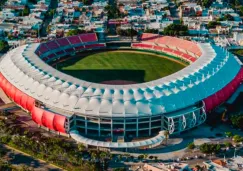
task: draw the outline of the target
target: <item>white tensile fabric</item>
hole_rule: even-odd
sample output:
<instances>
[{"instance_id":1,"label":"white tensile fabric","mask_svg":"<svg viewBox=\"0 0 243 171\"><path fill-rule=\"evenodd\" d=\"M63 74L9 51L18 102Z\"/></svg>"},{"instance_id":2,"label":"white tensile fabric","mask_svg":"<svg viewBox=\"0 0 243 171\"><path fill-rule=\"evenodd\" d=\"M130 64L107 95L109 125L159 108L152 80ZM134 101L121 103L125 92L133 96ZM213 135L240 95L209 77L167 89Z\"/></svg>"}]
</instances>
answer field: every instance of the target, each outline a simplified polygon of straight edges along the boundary
<instances>
[{"instance_id":1,"label":"white tensile fabric","mask_svg":"<svg viewBox=\"0 0 243 171\"><path fill-rule=\"evenodd\" d=\"M78 79L60 72L56 70L47 64L38 57L34 52L40 44L34 44L17 47L9 52L0 60L0 71L9 82L28 95L50 106L66 111L96 116L100 115L105 116L121 117L128 116L140 116L153 115L175 111L191 105L211 95L220 90L230 82L236 75L240 69L240 62L231 54L219 47L208 44L198 44L202 52L202 56L195 61L194 63L175 73L166 77L146 83L127 85L109 85L93 83Z\"/></svg>"}]
</instances>

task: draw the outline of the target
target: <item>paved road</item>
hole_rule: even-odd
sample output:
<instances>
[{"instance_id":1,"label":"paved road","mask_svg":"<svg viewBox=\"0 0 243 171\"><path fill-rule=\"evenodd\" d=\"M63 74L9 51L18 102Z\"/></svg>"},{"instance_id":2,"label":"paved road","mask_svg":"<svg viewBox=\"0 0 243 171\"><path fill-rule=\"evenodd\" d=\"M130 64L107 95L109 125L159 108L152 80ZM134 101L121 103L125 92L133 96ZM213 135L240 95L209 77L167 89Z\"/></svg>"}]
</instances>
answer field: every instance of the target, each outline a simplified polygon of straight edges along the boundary
<instances>
[{"instance_id":1,"label":"paved road","mask_svg":"<svg viewBox=\"0 0 243 171\"><path fill-rule=\"evenodd\" d=\"M52 17L46 17L43 24L41 29L40 32L40 36L43 37L47 36L48 34L46 31L46 30L48 26L52 20ZM50 3L51 1L50 5L50 9L56 9L58 6L58 0L51 0Z\"/></svg>"},{"instance_id":2,"label":"paved road","mask_svg":"<svg viewBox=\"0 0 243 171\"><path fill-rule=\"evenodd\" d=\"M30 156L29 155L17 150L7 146L3 145L1 145L0 148L4 148L4 149L8 150L8 151L7 155L11 158L9 162L14 165L19 165L24 164L30 167L34 168L35 171L59 171L63 170L56 167L53 165L49 164L44 161L37 159L34 158Z\"/></svg>"}]
</instances>

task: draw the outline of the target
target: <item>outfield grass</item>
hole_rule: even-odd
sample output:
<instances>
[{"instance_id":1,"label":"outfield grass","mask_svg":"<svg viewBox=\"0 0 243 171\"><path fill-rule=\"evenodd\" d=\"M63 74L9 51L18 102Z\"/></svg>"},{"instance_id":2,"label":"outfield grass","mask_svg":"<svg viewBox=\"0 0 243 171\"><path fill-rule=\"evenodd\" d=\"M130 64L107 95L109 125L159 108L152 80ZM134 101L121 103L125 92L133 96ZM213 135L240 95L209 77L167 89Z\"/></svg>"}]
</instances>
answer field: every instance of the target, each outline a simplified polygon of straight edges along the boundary
<instances>
[{"instance_id":1,"label":"outfield grass","mask_svg":"<svg viewBox=\"0 0 243 171\"><path fill-rule=\"evenodd\" d=\"M73 76L87 81L99 83L104 81L115 80L125 80L140 83L158 79L171 74L185 67L185 65L162 57L151 53L146 53L135 51L107 51L93 54L85 57L78 57L72 58L57 65L57 69L65 73Z\"/></svg>"}]
</instances>

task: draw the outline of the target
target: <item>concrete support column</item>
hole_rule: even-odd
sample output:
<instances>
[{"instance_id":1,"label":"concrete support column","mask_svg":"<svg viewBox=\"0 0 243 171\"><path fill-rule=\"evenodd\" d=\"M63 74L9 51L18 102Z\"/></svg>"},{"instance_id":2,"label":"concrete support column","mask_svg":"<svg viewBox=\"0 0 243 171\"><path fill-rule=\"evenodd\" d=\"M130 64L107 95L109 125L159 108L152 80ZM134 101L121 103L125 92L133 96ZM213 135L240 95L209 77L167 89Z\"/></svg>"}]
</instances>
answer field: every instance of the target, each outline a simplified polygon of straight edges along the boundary
<instances>
[{"instance_id":1,"label":"concrete support column","mask_svg":"<svg viewBox=\"0 0 243 171\"><path fill-rule=\"evenodd\" d=\"M126 134L126 119L124 117L124 130L123 135L125 138Z\"/></svg>"},{"instance_id":2,"label":"concrete support column","mask_svg":"<svg viewBox=\"0 0 243 171\"><path fill-rule=\"evenodd\" d=\"M111 137L113 140L113 120L111 118Z\"/></svg>"},{"instance_id":3,"label":"concrete support column","mask_svg":"<svg viewBox=\"0 0 243 171\"><path fill-rule=\"evenodd\" d=\"M100 129L100 124L101 120L100 122L101 119L99 117L98 122L99 122L98 127L98 135L101 136L101 132L100 134L101 130L100 132L101 127Z\"/></svg>"},{"instance_id":4,"label":"concrete support column","mask_svg":"<svg viewBox=\"0 0 243 171\"><path fill-rule=\"evenodd\" d=\"M150 116L149 121L149 136L151 136L151 126L152 128L151 120L152 120Z\"/></svg>"},{"instance_id":5,"label":"concrete support column","mask_svg":"<svg viewBox=\"0 0 243 171\"><path fill-rule=\"evenodd\" d=\"M85 117L85 133L87 136L87 117Z\"/></svg>"},{"instance_id":6,"label":"concrete support column","mask_svg":"<svg viewBox=\"0 0 243 171\"><path fill-rule=\"evenodd\" d=\"M179 118L179 122L178 126L179 128L179 132L183 131L182 130L182 124L183 120L181 115ZM176 125L175 124L175 126L176 126Z\"/></svg>"},{"instance_id":7,"label":"concrete support column","mask_svg":"<svg viewBox=\"0 0 243 171\"><path fill-rule=\"evenodd\" d=\"M161 115L161 130L164 130L164 115Z\"/></svg>"},{"instance_id":8,"label":"concrete support column","mask_svg":"<svg viewBox=\"0 0 243 171\"><path fill-rule=\"evenodd\" d=\"M140 136L139 135L139 131L138 133L139 128L138 121L138 117L136 120L136 137Z\"/></svg>"},{"instance_id":9,"label":"concrete support column","mask_svg":"<svg viewBox=\"0 0 243 171\"><path fill-rule=\"evenodd\" d=\"M73 117L74 126L76 129L77 125L77 118L75 114Z\"/></svg>"}]
</instances>

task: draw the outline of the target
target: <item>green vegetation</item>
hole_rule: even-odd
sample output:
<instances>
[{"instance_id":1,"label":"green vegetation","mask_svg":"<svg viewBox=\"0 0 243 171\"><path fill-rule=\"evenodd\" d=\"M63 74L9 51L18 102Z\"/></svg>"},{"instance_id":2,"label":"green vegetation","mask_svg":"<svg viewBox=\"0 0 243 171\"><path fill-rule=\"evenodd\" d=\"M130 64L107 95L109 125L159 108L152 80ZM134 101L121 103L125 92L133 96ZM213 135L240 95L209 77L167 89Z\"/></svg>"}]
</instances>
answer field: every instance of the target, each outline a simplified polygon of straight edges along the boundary
<instances>
[{"instance_id":1,"label":"green vegetation","mask_svg":"<svg viewBox=\"0 0 243 171\"><path fill-rule=\"evenodd\" d=\"M239 135L234 135L233 138L232 138L235 143L243 142L243 137L242 137Z\"/></svg>"},{"instance_id":2,"label":"green vegetation","mask_svg":"<svg viewBox=\"0 0 243 171\"><path fill-rule=\"evenodd\" d=\"M188 31L188 27L182 24L170 24L170 25L164 28L163 34L173 36L183 36L187 35Z\"/></svg>"},{"instance_id":3,"label":"green vegetation","mask_svg":"<svg viewBox=\"0 0 243 171\"><path fill-rule=\"evenodd\" d=\"M132 37L137 35L138 33L136 30L132 29L120 29L120 27L117 27L116 32L117 35L124 36L132 36Z\"/></svg>"},{"instance_id":4,"label":"green vegetation","mask_svg":"<svg viewBox=\"0 0 243 171\"><path fill-rule=\"evenodd\" d=\"M28 16L30 13L30 8L26 5L23 10L19 10L18 12L20 17L21 16Z\"/></svg>"},{"instance_id":5,"label":"green vegetation","mask_svg":"<svg viewBox=\"0 0 243 171\"><path fill-rule=\"evenodd\" d=\"M241 5L241 4L240 0L228 0L228 2L231 6L231 7L235 9L236 8Z\"/></svg>"},{"instance_id":6,"label":"green vegetation","mask_svg":"<svg viewBox=\"0 0 243 171\"><path fill-rule=\"evenodd\" d=\"M243 129L243 115L241 114L237 115L234 115L231 117L230 118L232 125L238 128Z\"/></svg>"},{"instance_id":7,"label":"green vegetation","mask_svg":"<svg viewBox=\"0 0 243 171\"><path fill-rule=\"evenodd\" d=\"M239 9L241 17L242 15L243 17L243 7L242 5Z\"/></svg>"},{"instance_id":8,"label":"green vegetation","mask_svg":"<svg viewBox=\"0 0 243 171\"><path fill-rule=\"evenodd\" d=\"M229 147L228 148L232 147L232 143L228 142L226 142L224 143L225 147Z\"/></svg>"},{"instance_id":9,"label":"green vegetation","mask_svg":"<svg viewBox=\"0 0 243 171\"><path fill-rule=\"evenodd\" d=\"M231 132L225 132L225 135L228 137L233 137L233 133Z\"/></svg>"},{"instance_id":10,"label":"green vegetation","mask_svg":"<svg viewBox=\"0 0 243 171\"><path fill-rule=\"evenodd\" d=\"M207 26L208 28L209 29L214 28L218 25L220 25L222 24L218 21L210 21Z\"/></svg>"},{"instance_id":11,"label":"green vegetation","mask_svg":"<svg viewBox=\"0 0 243 171\"><path fill-rule=\"evenodd\" d=\"M117 5L116 1L115 0L113 4L110 4L104 7L106 8L104 9L107 14L109 20L110 19L114 19L122 17L122 16Z\"/></svg>"},{"instance_id":12,"label":"green vegetation","mask_svg":"<svg viewBox=\"0 0 243 171\"><path fill-rule=\"evenodd\" d=\"M85 33L87 32L84 30L76 29L72 29L67 32L67 36L71 36L80 34Z\"/></svg>"},{"instance_id":13,"label":"green vegetation","mask_svg":"<svg viewBox=\"0 0 243 171\"><path fill-rule=\"evenodd\" d=\"M243 56L243 49L240 49L236 50L232 50L232 54L233 52L234 54L239 56Z\"/></svg>"},{"instance_id":14,"label":"green vegetation","mask_svg":"<svg viewBox=\"0 0 243 171\"><path fill-rule=\"evenodd\" d=\"M38 132L33 133L26 131L21 130L18 125L17 127L13 126L15 121L16 116L10 113L7 120L0 120L0 144L6 144L19 150L29 154L30 155L37 158L43 159L48 162L53 163L68 170L91 171L95 170L96 167L100 167L100 165L105 165L104 157L109 156L109 153L102 152L98 151L89 151L91 152L77 150L78 148L70 142L65 141L61 138L53 137L45 137ZM82 157L84 153L89 154L87 155L93 156L92 161L84 161ZM95 163L95 161L99 161L99 163Z\"/></svg>"},{"instance_id":15,"label":"green vegetation","mask_svg":"<svg viewBox=\"0 0 243 171\"><path fill-rule=\"evenodd\" d=\"M162 57L156 56L152 53L146 53L135 51L106 51L108 52L103 52L90 54L91 52L85 56L81 57L72 58L68 60L57 65L57 69L65 73L84 80L99 83L104 81L117 80L122 80L131 81L139 83L145 82L157 79L171 74L183 68L184 66L178 63ZM86 55L83 53L79 55Z\"/></svg>"},{"instance_id":16,"label":"green vegetation","mask_svg":"<svg viewBox=\"0 0 243 171\"><path fill-rule=\"evenodd\" d=\"M143 32L146 33L151 33L158 34L158 29L147 29Z\"/></svg>"},{"instance_id":17,"label":"green vegetation","mask_svg":"<svg viewBox=\"0 0 243 171\"><path fill-rule=\"evenodd\" d=\"M2 7L3 9L5 2L8 0L1 0L0 3L0 11L2 11Z\"/></svg>"},{"instance_id":18,"label":"green vegetation","mask_svg":"<svg viewBox=\"0 0 243 171\"><path fill-rule=\"evenodd\" d=\"M197 0L197 3L204 7L209 8L214 0Z\"/></svg>"},{"instance_id":19,"label":"green vegetation","mask_svg":"<svg viewBox=\"0 0 243 171\"><path fill-rule=\"evenodd\" d=\"M187 148L190 149L194 149L196 147L194 143L195 142L192 142L188 144Z\"/></svg>"},{"instance_id":20,"label":"green vegetation","mask_svg":"<svg viewBox=\"0 0 243 171\"><path fill-rule=\"evenodd\" d=\"M0 40L0 53L4 53L8 51L10 47L9 46L8 42L4 40Z\"/></svg>"},{"instance_id":21,"label":"green vegetation","mask_svg":"<svg viewBox=\"0 0 243 171\"><path fill-rule=\"evenodd\" d=\"M222 17L217 19L216 21L234 21L234 17L229 14L227 14Z\"/></svg>"},{"instance_id":22,"label":"green vegetation","mask_svg":"<svg viewBox=\"0 0 243 171\"><path fill-rule=\"evenodd\" d=\"M78 1L83 3L85 5L91 5L93 1L91 0L78 0Z\"/></svg>"},{"instance_id":23,"label":"green vegetation","mask_svg":"<svg viewBox=\"0 0 243 171\"><path fill-rule=\"evenodd\" d=\"M221 147L221 145L219 144L209 144L205 143L203 144L199 147L201 152L208 154L217 153L220 151Z\"/></svg>"}]
</instances>

